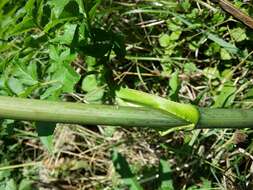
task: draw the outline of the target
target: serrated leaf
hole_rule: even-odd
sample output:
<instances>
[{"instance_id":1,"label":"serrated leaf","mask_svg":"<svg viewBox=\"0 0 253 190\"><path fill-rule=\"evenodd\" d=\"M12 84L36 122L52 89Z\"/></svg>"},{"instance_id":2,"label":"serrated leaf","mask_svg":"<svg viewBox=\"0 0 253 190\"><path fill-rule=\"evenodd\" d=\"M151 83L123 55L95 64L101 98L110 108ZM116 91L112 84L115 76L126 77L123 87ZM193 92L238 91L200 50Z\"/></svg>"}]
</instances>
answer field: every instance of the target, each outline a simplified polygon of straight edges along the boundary
<instances>
[{"instance_id":1,"label":"serrated leaf","mask_svg":"<svg viewBox=\"0 0 253 190\"><path fill-rule=\"evenodd\" d=\"M73 69L69 64L70 63L62 63L62 66L58 68L58 70L53 74L52 79L52 80L56 80L58 82L62 85L62 92L69 93L74 91L74 85L79 81L80 77Z\"/></svg>"},{"instance_id":2,"label":"serrated leaf","mask_svg":"<svg viewBox=\"0 0 253 190\"><path fill-rule=\"evenodd\" d=\"M51 47L52 52L51 52L49 57L53 59L51 63L50 67L47 71L50 75L50 80L54 81L54 88L50 88L51 93L53 93L53 89L58 92L57 93L61 92L70 93L74 91L74 87L77 82L79 81L80 77L80 75L75 71L71 65L71 62L75 59L77 55L75 54L71 54L69 49L66 50L61 53L54 47ZM49 94L46 90L45 94L49 95ZM55 86L57 82L60 85Z\"/></svg>"},{"instance_id":3,"label":"serrated leaf","mask_svg":"<svg viewBox=\"0 0 253 190\"><path fill-rule=\"evenodd\" d=\"M37 78L37 65L35 63L31 63L27 65L22 64L20 61L17 61L16 64L16 66L13 72L13 75L20 80L23 84L28 85L34 85L38 83Z\"/></svg>"}]
</instances>

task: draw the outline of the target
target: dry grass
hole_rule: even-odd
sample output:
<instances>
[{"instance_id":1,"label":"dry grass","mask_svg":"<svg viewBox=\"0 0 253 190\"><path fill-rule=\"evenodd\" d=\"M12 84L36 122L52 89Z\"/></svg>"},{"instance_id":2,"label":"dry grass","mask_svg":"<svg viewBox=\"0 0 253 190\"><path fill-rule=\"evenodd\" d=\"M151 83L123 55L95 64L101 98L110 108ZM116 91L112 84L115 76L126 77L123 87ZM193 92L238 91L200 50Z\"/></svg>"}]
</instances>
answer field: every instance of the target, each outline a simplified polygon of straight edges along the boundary
<instances>
[{"instance_id":1,"label":"dry grass","mask_svg":"<svg viewBox=\"0 0 253 190\"><path fill-rule=\"evenodd\" d=\"M150 148L150 144L139 134L139 136L129 131L120 128L113 133L113 136L107 137L94 130L99 129L94 126L89 126L90 129L77 125L73 125L59 124L55 132L55 139L53 151L53 154L48 154L46 149L43 155L42 164L39 170L39 186L44 186L45 189L52 189L52 187L60 189L97 189L95 188L109 189L120 182L117 175L114 170L111 159L111 150L116 147L119 152L125 155L130 164L133 164L138 167L151 166L158 164L159 160L153 148ZM101 131L106 127L100 126Z\"/></svg>"}]
</instances>

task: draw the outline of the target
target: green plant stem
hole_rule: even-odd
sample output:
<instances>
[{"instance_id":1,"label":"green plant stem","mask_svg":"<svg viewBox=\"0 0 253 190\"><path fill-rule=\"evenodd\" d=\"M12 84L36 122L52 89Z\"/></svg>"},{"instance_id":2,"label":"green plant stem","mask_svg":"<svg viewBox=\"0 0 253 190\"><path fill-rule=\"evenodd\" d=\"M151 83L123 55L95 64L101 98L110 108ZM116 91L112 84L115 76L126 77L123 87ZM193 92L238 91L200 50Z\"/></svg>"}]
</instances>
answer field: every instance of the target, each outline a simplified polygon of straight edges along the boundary
<instances>
[{"instance_id":1,"label":"green plant stem","mask_svg":"<svg viewBox=\"0 0 253 190\"><path fill-rule=\"evenodd\" d=\"M66 123L89 124L113 125L145 127L146 126L160 127L169 126L175 126L182 125L182 123L187 124L187 123L181 120L160 111L144 107L143 108L102 105L64 102L59 102L40 100L26 99L0 96L0 118L5 118L19 120L40 121L57 122Z\"/></svg>"},{"instance_id":2,"label":"green plant stem","mask_svg":"<svg viewBox=\"0 0 253 190\"><path fill-rule=\"evenodd\" d=\"M31 163L26 163L14 165L2 166L0 167L0 171L4 170L8 170L18 168L25 167L34 166L42 164L42 162L29 162Z\"/></svg>"},{"instance_id":3,"label":"green plant stem","mask_svg":"<svg viewBox=\"0 0 253 190\"><path fill-rule=\"evenodd\" d=\"M26 99L0 96L0 118L6 119L53 122L65 123L109 125L118 126L116 125L125 126L150 127L160 129L167 129L173 127L190 124L185 121L167 113L155 109L144 107L130 107L88 104L64 102L57 102L41 100ZM244 128L253 127L253 110L231 109L221 109L199 108L201 116L197 128Z\"/></svg>"},{"instance_id":4,"label":"green plant stem","mask_svg":"<svg viewBox=\"0 0 253 190\"><path fill-rule=\"evenodd\" d=\"M198 128L253 128L253 110L237 109L225 109L203 108L199 108L200 114L200 119L198 124Z\"/></svg>"}]
</instances>

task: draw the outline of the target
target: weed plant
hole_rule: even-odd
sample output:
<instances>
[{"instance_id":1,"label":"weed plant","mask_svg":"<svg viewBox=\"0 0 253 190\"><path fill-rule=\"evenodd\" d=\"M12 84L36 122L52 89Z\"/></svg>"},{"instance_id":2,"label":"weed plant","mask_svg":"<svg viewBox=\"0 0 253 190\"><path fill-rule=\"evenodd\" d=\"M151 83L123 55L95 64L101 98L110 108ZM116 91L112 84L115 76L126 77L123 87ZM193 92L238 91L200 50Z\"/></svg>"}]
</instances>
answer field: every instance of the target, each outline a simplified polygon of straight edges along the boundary
<instances>
[{"instance_id":1,"label":"weed plant","mask_svg":"<svg viewBox=\"0 0 253 190\"><path fill-rule=\"evenodd\" d=\"M189 103L203 107L220 108L252 108L253 89L252 76L253 56L253 39L252 30L208 0L157 0L126 1L98 0L0 0L0 95L56 101L66 101L101 104L115 104L115 89L125 86L158 95L174 101ZM0 189L11 190L54 189L95 189L172 190L176 189L193 190L222 189L226 190L237 189L253 189L252 129L233 130L229 129L206 129L190 131L180 131L161 136L155 131L147 129L128 128L93 125L87 126L7 120L3 118L0 129ZM233 0L234 6L253 17L253 7L251 1Z\"/></svg>"}]
</instances>

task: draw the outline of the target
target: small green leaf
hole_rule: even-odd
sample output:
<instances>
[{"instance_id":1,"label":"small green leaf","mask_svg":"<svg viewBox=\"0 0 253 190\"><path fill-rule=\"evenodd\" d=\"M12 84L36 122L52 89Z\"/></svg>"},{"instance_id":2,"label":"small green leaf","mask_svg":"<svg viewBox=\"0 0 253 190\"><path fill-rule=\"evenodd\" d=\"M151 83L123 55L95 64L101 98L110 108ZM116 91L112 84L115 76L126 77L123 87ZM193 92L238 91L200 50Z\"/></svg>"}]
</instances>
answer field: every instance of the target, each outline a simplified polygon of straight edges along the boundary
<instances>
[{"instance_id":1,"label":"small green leaf","mask_svg":"<svg viewBox=\"0 0 253 190\"><path fill-rule=\"evenodd\" d=\"M23 63L21 63L22 60L16 62L16 66L13 72L13 75L17 78L25 85L30 85L28 86L34 85L38 83L37 78L38 80L37 73L37 65L35 63L31 63L27 65L26 65Z\"/></svg>"},{"instance_id":2,"label":"small green leaf","mask_svg":"<svg viewBox=\"0 0 253 190\"><path fill-rule=\"evenodd\" d=\"M24 179L23 178L19 184L19 186L18 190L33 190L34 188L32 186L34 182L25 178Z\"/></svg>"},{"instance_id":3,"label":"small green leaf","mask_svg":"<svg viewBox=\"0 0 253 190\"><path fill-rule=\"evenodd\" d=\"M74 91L74 87L77 82L79 81L80 77L80 75L75 71L71 65L71 62L75 59L77 55L75 54L71 54L69 49L66 50L61 53L59 53L57 49L51 46L52 52L50 52L50 58L52 58L53 59L49 68L47 72L51 74L50 80L55 81L55 83L59 83L61 85L56 87L58 88L53 88L56 90L61 90L61 92L70 93Z\"/></svg>"},{"instance_id":4,"label":"small green leaf","mask_svg":"<svg viewBox=\"0 0 253 190\"><path fill-rule=\"evenodd\" d=\"M215 108L230 107L228 106L232 105L233 101L235 97L236 88L233 84L227 83L223 86L223 87L219 95L216 97L215 102L213 106Z\"/></svg>"},{"instance_id":5,"label":"small green leaf","mask_svg":"<svg viewBox=\"0 0 253 190\"><path fill-rule=\"evenodd\" d=\"M91 91L97 88L98 84L97 83L96 75L95 74L91 74L89 75L88 75L83 79L82 84L82 90L83 90L87 92Z\"/></svg>"},{"instance_id":6,"label":"small green leaf","mask_svg":"<svg viewBox=\"0 0 253 190\"><path fill-rule=\"evenodd\" d=\"M184 72L188 74L191 74L197 71L198 69L196 65L192 62L187 62L189 63L184 64Z\"/></svg>"},{"instance_id":7,"label":"small green leaf","mask_svg":"<svg viewBox=\"0 0 253 190\"><path fill-rule=\"evenodd\" d=\"M159 43L161 47L166 47L170 45L171 44L170 37L168 34L165 34L161 35L159 39Z\"/></svg>"},{"instance_id":8,"label":"small green leaf","mask_svg":"<svg viewBox=\"0 0 253 190\"><path fill-rule=\"evenodd\" d=\"M36 24L34 22L33 18L29 17L25 17L22 22L16 25L15 26L11 31L11 33L10 31L11 35L15 35L20 34L24 32L26 32L34 28L35 26L36 28Z\"/></svg>"},{"instance_id":9,"label":"small green leaf","mask_svg":"<svg viewBox=\"0 0 253 190\"><path fill-rule=\"evenodd\" d=\"M84 95L86 96L85 97L86 101L91 102L99 102L102 98L104 94L104 88L98 85L98 82L97 75L93 74L90 74L85 77L82 82L82 90L86 91L88 93Z\"/></svg>"},{"instance_id":10,"label":"small green leaf","mask_svg":"<svg viewBox=\"0 0 253 190\"><path fill-rule=\"evenodd\" d=\"M104 93L104 89L101 87L97 87L97 88L91 91L86 94L85 93L85 97L86 101L90 102L95 103L101 102L102 97L103 99Z\"/></svg>"},{"instance_id":11,"label":"small green leaf","mask_svg":"<svg viewBox=\"0 0 253 190\"><path fill-rule=\"evenodd\" d=\"M237 42L239 42L243 41L247 39L247 37L245 29L239 28L235 28L231 30L230 29L230 34L233 39Z\"/></svg>"},{"instance_id":12,"label":"small green leaf","mask_svg":"<svg viewBox=\"0 0 253 190\"><path fill-rule=\"evenodd\" d=\"M218 67L206 67L203 71L204 76L211 80L214 79L221 77L220 76L220 74L217 68Z\"/></svg>"},{"instance_id":13,"label":"small green leaf","mask_svg":"<svg viewBox=\"0 0 253 190\"><path fill-rule=\"evenodd\" d=\"M29 13L31 16L32 11L35 6L34 5L35 0L28 0L25 5L25 7L24 7L28 15Z\"/></svg>"},{"instance_id":14,"label":"small green leaf","mask_svg":"<svg viewBox=\"0 0 253 190\"><path fill-rule=\"evenodd\" d=\"M61 25L66 22L70 22L76 19L74 18L76 17L70 17L68 18L63 18L54 20L50 20L44 27L44 30L42 30L46 33L51 32L49 31L55 28L59 25Z\"/></svg>"},{"instance_id":15,"label":"small green leaf","mask_svg":"<svg viewBox=\"0 0 253 190\"><path fill-rule=\"evenodd\" d=\"M207 37L211 40L218 44L222 47L226 49L227 50L232 53L236 53L239 52L239 49L234 45L228 42L227 42L221 38L216 35L215 35L211 33L207 32Z\"/></svg>"},{"instance_id":16,"label":"small green leaf","mask_svg":"<svg viewBox=\"0 0 253 190\"><path fill-rule=\"evenodd\" d=\"M17 190L17 185L15 181L13 180L15 179L11 179L7 181L6 185L5 190Z\"/></svg>"},{"instance_id":17,"label":"small green leaf","mask_svg":"<svg viewBox=\"0 0 253 190\"><path fill-rule=\"evenodd\" d=\"M161 183L161 185L159 189L162 190L174 190L173 184L172 173L171 167L168 161L166 160L160 159L159 172L159 180Z\"/></svg>"},{"instance_id":18,"label":"small green leaf","mask_svg":"<svg viewBox=\"0 0 253 190\"><path fill-rule=\"evenodd\" d=\"M1 171L0 169L0 181L1 181L5 179L6 179L11 176L11 170L3 170Z\"/></svg>"},{"instance_id":19,"label":"small green leaf","mask_svg":"<svg viewBox=\"0 0 253 190\"><path fill-rule=\"evenodd\" d=\"M58 83L56 84L54 84L50 87L40 96L42 98L40 99L44 99L55 100L53 101L59 100L59 96L61 95L61 89L62 85Z\"/></svg>"},{"instance_id":20,"label":"small green leaf","mask_svg":"<svg viewBox=\"0 0 253 190\"><path fill-rule=\"evenodd\" d=\"M56 125L56 123L48 122L36 122L36 130L41 141L45 148L51 153L53 152L53 135Z\"/></svg>"},{"instance_id":21,"label":"small green leaf","mask_svg":"<svg viewBox=\"0 0 253 190\"><path fill-rule=\"evenodd\" d=\"M52 135L50 136L44 136L40 137L41 142L48 152L51 154L53 153L53 136Z\"/></svg>"},{"instance_id":22,"label":"small green leaf","mask_svg":"<svg viewBox=\"0 0 253 190\"><path fill-rule=\"evenodd\" d=\"M90 19L93 19L95 17L97 8L101 2L101 0L90 0L92 1L87 0L84 2L87 2L91 4L89 9L85 11L89 12L88 13Z\"/></svg>"},{"instance_id":23,"label":"small green leaf","mask_svg":"<svg viewBox=\"0 0 253 190\"><path fill-rule=\"evenodd\" d=\"M180 31L175 31L170 34L170 37L171 41L175 41L179 39L181 35L182 31L178 30Z\"/></svg>"},{"instance_id":24,"label":"small green leaf","mask_svg":"<svg viewBox=\"0 0 253 190\"><path fill-rule=\"evenodd\" d=\"M36 122L36 130L38 134L38 136L42 137L43 136L49 136L53 134L56 126L56 123L52 122Z\"/></svg>"},{"instance_id":25,"label":"small green leaf","mask_svg":"<svg viewBox=\"0 0 253 190\"><path fill-rule=\"evenodd\" d=\"M166 34L162 34L159 39L159 42L162 47L167 47L175 43L174 41L178 40L179 39L182 32L179 30L177 31L173 31L170 35Z\"/></svg>"},{"instance_id":26,"label":"small green leaf","mask_svg":"<svg viewBox=\"0 0 253 190\"><path fill-rule=\"evenodd\" d=\"M70 0L65 6L59 17L60 18L69 18L73 17L76 18L78 17L80 13L79 12L79 7L78 3L74 0Z\"/></svg>"},{"instance_id":27,"label":"small green leaf","mask_svg":"<svg viewBox=\"0 0 253 190\"><path fill-rule=\"evenodd\" d=\"M90 71L94 71L97 63L96 58L95 58L91 56L87 56L85 60L85 62L87 65L87 70Z\"/></svg>"},{"instance_id":28,"label":"small green leaf","mask_svg":"<svg viewBox=\"0 0 253 190\"><path fill-rule=\"evenodd\" d=\"M253 88L250 88L245 95L246 100L247 99L249 99L253 98Z\"/></svg>"},{"instance_id":29,"label":"small green leaf","mask_svg":"<svg viewBox=\"0 0 253 190\"><path fill-rule=\"evenodd\" d=\"M98 5L100 4L101 0L86 0L84 1L83 2L84 12L86 13L88 18L91 19L95 16L96 10ZM78 0L79 3L80 0Z\"/></svg>"},{"instance_id":30,"label":"small green leaf","mask_svg":"<svg viewBox=\"0 0 253 190\"><path fill-rule=\"evenodd\" d=\"M64 34L60 36L58 36L52 40L52 42L57 43L71 45L73 43L75 35L76 35L76 31L78 31L78 29L77 24L65 24L64 27Z\"/></svg>"},{"instance_id":31,"label":"small green leaf","mask_svg":"<svg viewBox=\"0 0 253 190\"><path fill-rule=\"evenodd\" d=\"M17 95L19 95L24 89L23 85L22 84L18 79L11 77L8 81L7 86L8 84L8 87L11 91Z\"/></svg>"},{"instance_id":32,"label":"small green leaf","mask_svg":"<svg viewBox=\"0 0 253 190\"><path fill-rule=\"evenodd\" d=\"M184 10L184 11L188 11L191 7L191 4L189 0L185 0L181 2L180 5Z\"/></svg>"},{"instance_id":33,"label":"small green leaf","mask_svg":"<svg viewBox=\"0 0 253 190\"><path fill-rule=\"evenodd\" d=\"M129 187L128 189L133 190L143 190L143 189L138 182L136 178L132 172L129 166L129 165L126 160L121 154L114 150L112 154L112 159L114 167L117 172L121 176L123 183Z\"/></svg>"},{"instance_id":34,"label":"small green leaf","mask_svg":"<svg viewBox=\"0 0 253 190\"><path fill-rule=\"evenodd\" d=\"M57 0L54 0L50 1L50 3L51 7L52 5L52 10L54 13L57 19L59 16L60 16L63 11L65 6L71 1L69 0L59 0L61 1Z\"/></svg>"},{"instance_id":35,"label":"small green leaf","mask_svg":"<svg viewBox=\"0 0 253 190\"><path fill-rule=\"evenodd\" d=\"M225 48L221 48L220 52L220 56L222 60L231 60L232 58L230 54Z\"/></svg>"},{"instance_id":36,"label":"small green leaf","mask_svg":"<svg viewBox=\"0 0 253 190\"><path fill-rule=\"evenodd\" d=\"M126 55L126 52L124 40L125 40L123 35L121 34L114 34L113 41L113 50L115 53L117 57L122 58Z\"/></svg>"},{"instance_id":37,"label":"small green leaf","mask_svg":"<svg viewBox=\"0 0 253 190\"><path fill-rule=\"evenodd\" d=\"M176 101L178 101L178 91L179 91L181 86L179 85L181 85L178 75L178 71L175 71L171 76L171 77L169 81L170 91L169 95L171 99L171 100Z\"/></svg>"},{"instance_id":38,"label":"small green leaf","mask_svg":"<svg viewBox=\"0 0 253 190\"><path fill-rule=\"evenodd\" d=\"M213 42L211 43L210 43L207 50L205 50L204 54L208 56L214 56L216 54L220 52L221 46L218 44Z\"/></svg>"}]
</instances>

